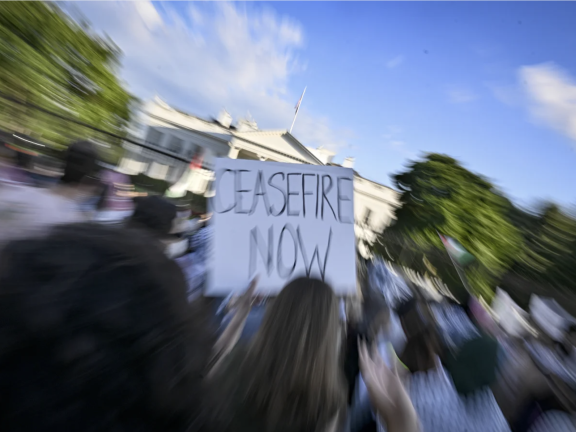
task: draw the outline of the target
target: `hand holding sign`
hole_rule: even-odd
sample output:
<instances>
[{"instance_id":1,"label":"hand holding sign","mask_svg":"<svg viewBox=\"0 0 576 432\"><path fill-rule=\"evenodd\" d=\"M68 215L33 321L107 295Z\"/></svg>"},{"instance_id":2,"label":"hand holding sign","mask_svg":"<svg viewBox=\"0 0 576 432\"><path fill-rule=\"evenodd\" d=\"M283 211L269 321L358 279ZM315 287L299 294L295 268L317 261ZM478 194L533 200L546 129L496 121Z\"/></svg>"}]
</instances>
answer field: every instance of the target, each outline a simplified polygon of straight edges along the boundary
<instances>
[{"instance_id":1,"label":"hand holding sign","mask_svg":"<svg viewBox=\"0 0 576 432\"><path fill-rule=\"evenodd\" d=\"M222 359L231 351L241 335L243 329L254 299L254 294L258 284L259 276L253 278L245 292L231 301L230 306L235 309L233 318L228 324L226 328L216 342L213 351L213 356L211 360L209 368L213 372L217 366L221 363Z\"/></svg>"}]
</instances>

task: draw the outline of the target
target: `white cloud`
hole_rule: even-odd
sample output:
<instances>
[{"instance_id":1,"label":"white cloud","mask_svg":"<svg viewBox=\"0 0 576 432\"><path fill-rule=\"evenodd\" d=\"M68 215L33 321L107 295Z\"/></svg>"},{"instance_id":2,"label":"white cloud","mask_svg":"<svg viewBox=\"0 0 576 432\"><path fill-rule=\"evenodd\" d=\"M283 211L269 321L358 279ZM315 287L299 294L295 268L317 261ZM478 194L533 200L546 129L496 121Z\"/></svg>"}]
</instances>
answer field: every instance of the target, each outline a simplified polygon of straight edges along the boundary
<instances>
[{"instance_id":1,"label":"white cloud","mask_svg":"<svg viewBox=\"0 0 576 432\"><path fill-rule=\"evenodd\" d=\"M131 91L144 100L157 95L176 107L204 117L215 116L224 106L236 120L250 112L261 128L289 129L293 118L294 106L300 95L289 91L289 81L292 76L303 71L306 65L297 56L304 45L304 32L300 24L286 17L279 17L271 11L249 4L245 6L228 3L204 3L176 11L170 3L161 3L157 10L150 2L81 2L75 4L84 14L96 30L107 33L123 51L122 74ZM306 146L326 146L336 151L347 146L350 132L334 129L326 117L312 113L307 109L305 99L293 132ZM308 88L306 98L313 97L314 89Z\"/></svg>"},{"instance_id":2,"label":"white cloud","mask_svg":"<svg viewBox=\"0 0 576 432\"><path fill-rule=\"evenodd\" d=\"M390 69L392 69L397 67L401 65L404 61L404 56L400 55L391 59L386 63L386 67Z\"/></svg>"},{"instance_id":3,"label":"white cloud","mask_svg":"<svg viewBox=\"0 0 576 432\"><path fill-rule=\"evenodd\" d=\"M537 65L520 67L519 76L529 100L529 109L536 119L557 130L576 141L576 80L565 71L553 63L546 63Z\"/></svg>"},{"instance_id":4,"label":"white cloud","mask_svg":"<svg viewBox=\"0 0 576 432\"><path fill-rule=\"evenodd\" d=\"M149 30L153 30L158 27L162 25L162 20L160 16L155 8L151 3L147 2L135 2L135 8Z\"/></svg>"},{"instance_id":5,"label":"white cloud","mask_svg":"<svg viewBox=\"0 0 576 432\"><path fill-rule=\"evenodd\" d=\"M472 91L464 87L452 87L448 89L448 97L450 102L458 104L468 103L474 101L479 97Z\"/></svg>"}]
</instances>

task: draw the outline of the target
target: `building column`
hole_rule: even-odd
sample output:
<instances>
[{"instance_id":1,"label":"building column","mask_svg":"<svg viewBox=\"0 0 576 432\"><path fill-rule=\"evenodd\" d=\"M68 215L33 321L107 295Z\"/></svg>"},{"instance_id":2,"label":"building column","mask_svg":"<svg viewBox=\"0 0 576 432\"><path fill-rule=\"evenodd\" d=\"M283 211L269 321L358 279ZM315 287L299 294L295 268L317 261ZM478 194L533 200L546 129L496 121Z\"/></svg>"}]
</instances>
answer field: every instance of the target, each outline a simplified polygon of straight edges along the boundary
<instances>
[{"instance_id":1,"label":"building column","mask_svg":"<svg viewBox=\"0 0 576 432\"><path fill-rule=\"evenodd\" d=\"M230 147L229 154L228 152L228 157L232 159L237 159L240 149L236 147Z\"/></svg>"}]
</instances>

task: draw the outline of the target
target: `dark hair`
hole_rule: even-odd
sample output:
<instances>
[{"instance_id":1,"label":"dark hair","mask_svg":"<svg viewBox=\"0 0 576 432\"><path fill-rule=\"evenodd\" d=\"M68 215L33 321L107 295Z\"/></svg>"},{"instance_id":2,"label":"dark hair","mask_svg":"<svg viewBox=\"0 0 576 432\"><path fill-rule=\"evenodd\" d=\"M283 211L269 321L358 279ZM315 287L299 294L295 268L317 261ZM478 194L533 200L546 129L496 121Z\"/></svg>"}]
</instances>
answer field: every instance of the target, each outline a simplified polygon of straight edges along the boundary
<instances>
[{"instance_id":1,"label":"dark hair","mask_svg":"<svg viewBox=\"0 0 576 432\"><path fill-rule=\"evenodd\" d=\"M328 425L346 404L346 388L338 350L340 331L339 303L330 286L319 280L308 278L298 278L287 284L276 298L268 306L260 329L239 364L229 364L228 371L233 373L222 373L217 384L225 396L239 405L230 407L228 400L224 401L224 409L215 411L224 423L218 430L240 430L239 424L248 419L257 419L249 426L260 432L285 431L312 432Z\"/></svg>"},{"instance_id":2,"label":"dark hair","mask_svg":"<svg viewBox=\"0 0 576 432\"><path fill-rule=\"evenodd\" d=\"M21 151L16 151L16 162L17 166L23 169L27 169L30 168L33 158L33 156L25 152Z\"/></svg>"},{"instance_id":3,"label":"dark hair","mask_svg":"<svg viewBox=\"0 0 576 432\"><path fill-rule=\"evenodd\" d=\"M212 335L203 307L187 303L185 279L177 264L165 257L161 249L144 234L115 228L80 224L55 228L45 239L21 240L8 244L1 254L0 271L0 430L5 431L117 431L152 432L200 430L203 416L201 410L204 393L202 375L212 348Z\"/></svg>"},{"instance_id":4,"label":"dark hair","mask_svg":"<svg viewBox=\"0 0 576 432\"><path fill-rule=\"evenodd\" d=\"M137 197L134 201L136 205L133 214L129 220L129 225L147 229L159 236L165 236L169 234L171 230L173 222L177 215L177 210L176 206L160 196Z\"/></svg>"},{"instance_id":5,"label":"dark hair","mask_svg":"<svg viewBox=\"0 0 576 432\"><path fill-rule=\"evenodd\" d=\"M69 146L65 155L65 160L64 173L61 182L67 184L80 184L86 177L90 177L96 175L99 169L97 161L98 161L98 154L94 145L88 141L77 141Z\"/></svg>"},{"instance_id":6,"label":"dark hair","mask_svg":"<svg viewBox=\"0 0 576 432\"><path fill-rule=\"evenodd\" d=\"M436 357L440 352L439 339L438 332L429 309L426 303L413 299L402 304L398 309L398 315L403 329L407 339L404 350L399 356L400 360L406 365L411 372L426 371L435 367L436 361Z\"/></svg>"}]
</instances>

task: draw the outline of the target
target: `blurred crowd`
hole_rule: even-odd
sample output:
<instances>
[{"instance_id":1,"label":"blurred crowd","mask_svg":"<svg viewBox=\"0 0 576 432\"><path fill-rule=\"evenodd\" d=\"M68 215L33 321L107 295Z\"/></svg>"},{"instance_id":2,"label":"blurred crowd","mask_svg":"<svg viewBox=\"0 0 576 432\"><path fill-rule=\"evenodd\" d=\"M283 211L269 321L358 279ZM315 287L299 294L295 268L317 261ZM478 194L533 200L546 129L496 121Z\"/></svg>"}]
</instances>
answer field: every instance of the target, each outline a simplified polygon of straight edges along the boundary
<instances>
[{"instance_id":1,"label":"blurred crowd","mask_svg":"<svg viewBox=\"0 0 576 432\"><path fill-rule=\"evenodd\" d=\"M275 298L258 296L258 280L246 281L246 291L224 299L203 297L212 226L204 215L195 219L162 196L126 198L123 176L99 164L97 151L89 141L71 144L58 177L32 170L30 158L20 152L3 149L0 176L0 431L226 431L347 432L376 431L405 432L486 431L576 431L576 326L570 324L551 338L548 331L513 334L474 297L461 304L447 298L431 302L414 283L406 282L400 271L379 260L366 261L358 256L359 295L339 299L328 284L309 277L290 281Z\"/></svg>"}]
</instances>

